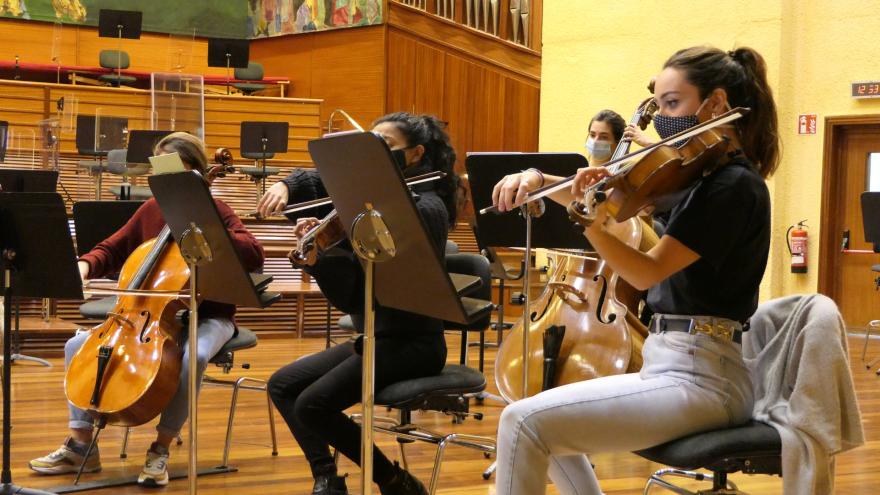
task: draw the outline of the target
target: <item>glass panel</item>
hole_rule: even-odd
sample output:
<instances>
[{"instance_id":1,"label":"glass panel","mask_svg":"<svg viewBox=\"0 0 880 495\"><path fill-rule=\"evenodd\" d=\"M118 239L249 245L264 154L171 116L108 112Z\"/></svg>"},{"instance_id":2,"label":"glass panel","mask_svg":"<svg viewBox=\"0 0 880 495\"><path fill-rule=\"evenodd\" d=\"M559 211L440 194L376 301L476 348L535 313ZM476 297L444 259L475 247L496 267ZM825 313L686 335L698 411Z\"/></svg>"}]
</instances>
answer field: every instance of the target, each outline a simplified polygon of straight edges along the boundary
<instances>
[{"instance_id":1,"label":"glass panel","mask_svg":"<svg viewBox=\"0 0 880 495\"><path fill-rule=\"evenodd\" d=\"M880 152L872 152L868 154L867 167L867 191L875 192L880 190Z\"/></svg>"},{"instance_id":2,"label":"glass panel","mask_svg":"<svg viewBox=\"0 0 880 495\"><path fill-rule=\"evenodd\" d=\"M172 73L152 73L151 78L151 109L154 121L154 130L186 131L204 140L204 86L202 76Z\"/></svg>"}]
</instances>

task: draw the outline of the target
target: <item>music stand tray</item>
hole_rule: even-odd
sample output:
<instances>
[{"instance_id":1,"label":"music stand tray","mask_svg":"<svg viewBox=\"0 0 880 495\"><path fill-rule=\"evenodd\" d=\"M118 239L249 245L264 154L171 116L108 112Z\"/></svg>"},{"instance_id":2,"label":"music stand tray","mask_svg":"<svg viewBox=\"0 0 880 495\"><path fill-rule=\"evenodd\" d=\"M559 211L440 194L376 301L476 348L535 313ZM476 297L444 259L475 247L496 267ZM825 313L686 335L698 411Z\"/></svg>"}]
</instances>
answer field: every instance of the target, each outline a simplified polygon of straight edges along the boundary
<instances>
[{"instance_id":1,"label":"music stand tray","mask_svg":"<svg viewBox=\"0 0 880 495\"><path fill-rule=\"evenodd\" d=\"M73 204L73 217L76 236L76 249L79 256L87 253L98 244L109 237L127 223L144 201L112 200L114 201L81 201Z\"/></svg>"},{"instance_id":2,"label":"music stand tray","mask_svg":"<svg viewBox=\"0 0 880 495\"><path fill-rule=\"evenodd\" d=\"M13 485L10 468L11 450L11 328L13 297L56 298L83 299L83 293L63 200L58 193L41 193L13 192L0 194L0 262L3 270L2 285L4 290L3 335L3 459L0 477L0 493L35 495L50 493L21 487Z\"/></svg>"},{"instance_id":3,"label":"music stand tray","mask_svg":"<svg viewBox=\"0 0 880 495\"><path fill-rule=\"evenodd\" d=\"M288 149L289 122L282 122L242 121L240 128L240 153L261 154L261 194L265 194L266 170L266 164L267 154L274 153L286 153Z\"/></svg>"},{"instance_id":4,"label":"music stand tray","mask_svg":"<svg viewBox=\"0 0 880 495\"><path fill-rule=\"evenodd\" d=\"M125 160L129 163L135 163L142 164L149 163L149 157L154 155L153 151L156 144L164 137L174 132L170 130L130 130L129 135L128 149Z\"/></svg>"},{"instance_id":5,"label":"music stand tray","mask_svg":"<svg viewBox=\"0 0 880 495\"><path fill-rule=\"evenodd\" d=\"M28 169L6 168L0 168L0 191L5 192L23 192L46 193L54 193L57 187L59 172L52 170Z\"/></svg>"},{"instance_id":6,"label":"music stand tray","mask_svg":"<svg viewBox=\"0 0 880 495\"><path fill-rule=\"evenodd\" d=\"M97 116L93 115L77 115L75 140L78 151L106 155L108 150L125 148L125 136L128 125L128 118L123 117L105 116L100 116L102 137L96 139Z\"/></svg>"},{"instance_id":7,"label":"music stand tray","mask_svg":"<svg viewBox=\"0 0 880 495\"><path fill-rule=\"evenodd\" d=\"M872 243L876 246L880 245L880 192L875 192L867 191L862 193L860 199L861 203L863 223L866 242Z\"/></svg>"},{"instance_id":8,"label":"music stand tray","mask_svg":"<svg viewBox=\"0 0 880 495\"><path fill-rule=\"evenodd\" d=\"M105 9L99 9L98 29L99 37L107 37L131 39L139 39L141 35L142 25L142 12L138 11L132 11Z\"/></svg>"},{"instance_id":9,"label":"music stand tray","mask_svg":"<svg viewBox=\"0 0 880 495\"><path fill-rule=\"evenodd\" d=\"M465 162L474 210L478 211L492 205L492 189L506 175L518 173L529 168L535 168L545 173L565 177L572 175L580 168L588 165L586 160L582 155L574 153L469 153ZM575 227L569 219L565 207L546 198L545 203L546 210L544 214L532 220L532 247L566 249L590 249L588 241ZM498 247L525 247L525 219L520 215L513 213L475 215L481 242L487 246Z\"/></svg>"},{"instance_id":10,"label":"music stand tray","mask_svg":"<svg viewBox=\"0 0 880 495\"><path fill-rule=\"evenodd\" d=\"M249 48L250 40L244 39L208 38L208 67L247 68L249 59Z\"/></svg>"}]
</instances>

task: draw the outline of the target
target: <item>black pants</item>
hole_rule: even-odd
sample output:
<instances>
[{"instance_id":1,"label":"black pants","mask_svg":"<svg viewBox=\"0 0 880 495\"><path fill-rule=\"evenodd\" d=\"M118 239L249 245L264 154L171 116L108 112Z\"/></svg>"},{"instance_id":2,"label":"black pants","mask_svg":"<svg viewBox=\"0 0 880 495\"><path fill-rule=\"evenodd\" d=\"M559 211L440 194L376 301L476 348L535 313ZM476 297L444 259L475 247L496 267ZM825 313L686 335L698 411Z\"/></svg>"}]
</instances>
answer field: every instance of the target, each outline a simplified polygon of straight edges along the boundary
<instances>
[{"instance_id":1,"label":"black pants","mask_svg":"<svg viewBox=\"0 0 880 495\"><path fill-rule=\"evenodd\" d=\"M356 353L352 343L345 343L302 358L278 370L270 379L268 387L271 398L286 422L309 462L313 476L336 473L336 467L329 449L331 445L344 455L359 465L361 432L359 425L351 420L343 411L361 400L362 356ZM408 379L439 374L445 365L446 347L443 333L431 334L414 334L397 337L379 337L376 341L375 388L377 392L388 385ZM393 464L374 445L374 481L382 486L394 476Z\"/></svg>"}]
</instances>

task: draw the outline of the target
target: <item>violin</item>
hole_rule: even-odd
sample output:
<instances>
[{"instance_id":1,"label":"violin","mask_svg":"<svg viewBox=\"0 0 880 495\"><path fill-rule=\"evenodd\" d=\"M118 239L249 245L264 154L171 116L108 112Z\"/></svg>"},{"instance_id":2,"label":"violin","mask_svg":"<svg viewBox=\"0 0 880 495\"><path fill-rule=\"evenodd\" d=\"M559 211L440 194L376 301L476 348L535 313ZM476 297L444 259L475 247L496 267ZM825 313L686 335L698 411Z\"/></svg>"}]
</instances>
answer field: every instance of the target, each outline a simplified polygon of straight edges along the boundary
<instances>
[{"instance_id":1,"label":"violin","mask_svg":"<svg viewBox=\"0 0 880 495\"><path fill-rule=\"evenodd\" d=\"M288 253L288 258L294 266L300 267L305 263L312 251L317 249L317 254L319 255L337 245L345 239L346 233L342 223L338 216L336 209L329 213L315 226L303 235L297 246ZM440 179L446 176L445 172L436 171L412 177L406 180L406 184L411 187L415 185ZM312 200L285 208L281 214L294 212L331 203L328 197L327 199Z\"/></svg>"},{"instance_id":2,"label":"violin","mask_svg":"<svg viewBox=\"0 0 880 495\"><path fill-rule=\"evenodd\" d=\"M215 164L208 169L206 173L206 179L210 185L217 178L223 178L228 174L235 173L235 168L233 165L233 156L230 150L226 148L219 148L215 151L214 158Z\"/></svg>"},{"instance_id":3,"label":"violin","mask_svg":"<svg viewBox=\"0 0 880 495\"><path fill-rule=\"evenodd\" d=\"M567 207L571 220L588 227L595 217L595 207L600 203L605 203L610 217L619 222L632 217L642 210L669 202L685 191L699 179L727 163L724 158L738 153L738 140L728 123L745 115L749 110L745 108L736 108L716 117L705 121L695 127L672 136L636 152L611 161L608 165L614 167L610 176L586 188L583 200L575 200ZM678 146L669 145L680 141L684 143Z\"/></svg>"},{"instance_id":4,"label":"violin","mask_svg":"<svg viewBox=\"0 0 880 495\"><path fill-rule=\"evenodd\" d=\"M127 259L120 272L119 286L127 289L118 296L116 305L104 322L91 329L89 336L69 364L65 377L65 393L72 405L87 411L97 419L99 427L108 424L132 427L146 423L163 411L178 387L182 355L183 327L176 314L188 307L177 295L189 284L189 268L172 237L170 228L166 225L157 237L143 243ZM144 291L167 292L168 296L145 295Z\"/></svg>"},{"instance_id":5,"label":"violin","mask_svg":"<svg viewBox=\"0 0 880 495\"><path fill-rule=\"evenodd\" d=\"M602 260L593 254L550 250L547 254L552 266L547 283L538 299L527 309L530 326L526 396L532 395L552 387L599 377L638 371L642 363L641 350L648 331L637 319L639 305L643 294L621 278ZM495 377L500 395L508 402L523 398L522 367L523 354L522 345L523 323L520 319L512 328L510 336L503 341L496 358ZM610 232L629 246L646 252L658 242L657 233L640 218L633 218L609 227ZM642 101L629 122L643 129L649 124L656 109L653 97ZM628 153L632 140L621 140L611 158L612 162ZM554 339L548 334L553 329L561 341L548 346Z\"/></svg>"}]
</instances>

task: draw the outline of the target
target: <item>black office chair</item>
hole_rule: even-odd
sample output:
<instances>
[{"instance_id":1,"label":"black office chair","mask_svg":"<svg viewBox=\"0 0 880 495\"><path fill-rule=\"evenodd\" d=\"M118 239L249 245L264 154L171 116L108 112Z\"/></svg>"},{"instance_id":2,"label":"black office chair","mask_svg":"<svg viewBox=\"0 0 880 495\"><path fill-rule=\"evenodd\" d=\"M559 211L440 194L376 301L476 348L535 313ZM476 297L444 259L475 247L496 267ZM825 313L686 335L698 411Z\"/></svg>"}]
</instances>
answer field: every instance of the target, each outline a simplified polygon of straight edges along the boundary
<instances>
[{"instance_id":1,"label":"black office chair","mask_svg":"<svg viewBox=\"0 0 880 495\"><path fill-rule=\"evenodd\" d=\"M429 493L435 493L445 450L448 445L457 445L481 451L487 456L495 452L495 438L458 433L444 434L422 428L412 423L412 412L416 410L439 412L453 416L453 423L459 424L469 415L481 421L482 413L469 413L470 398L484 392L487 383L483 373L463 365L446 365L439 375L402 381L388 386L376 392L374 404L399 411L398 418L374 417L374 431L396 436L400 448L402 465L407 469L407 463L404 445L416 441L431 443L437 446L432 474L429 486ZM488 262L484 257L474 254L458 254L446 256L447 270L451 273L479 277L479 282L460 285L453 279L460 293L486 302L481 311L473 315L473 325L455 325L465 333L472 327L486 330L494 306L485 295L491 291ZM453 325L445 321L446 329ZM353 415L353 419L358 419L361 415ZM467 346L465 337L462 345Z\"/></svg>"},{"instance_id":2,"label":"black office chair","mask_svg":"<svg viewBox=\"0 0 880 495\"><path fill-rule=\"evenodd\" d=\"M782 476L781 461L781 440L779 434L772 426L756 421L752 421L742 426L699 433L634 453L649 460L672 467L656 471L647 482L644 493L648 494L655 485L682 495L712 494L725 495L738 493L736 485L728 480L728 475L733 473L760 474ZM711 491L693 492L674 485L663 478L670 476L682 477L703 481L711 481L713 486ZM698 473L695 469L710 470L712 474Z\"/></svg>"},{"instance_id":3,"label":"black office chair","mask_svg":"<svg viewBox=\"0 0 880 495\"><path fill-rule=\"evenodd\" d=\"M484 300L491 300L492 280L489 261L483 256L470 253L462 253L458 254L446 254L446 268L449 273L457 273L471 275L479 277L481 281L480 285L468 293L468 297ZM466 325L452 322L444 322L444 329L449 330L461 330L460 365L467 365L468 336L470 332L479 332L479 354L478 369L482 373L484 368L485 332L489 326L491 313L488 313L485 317Z\"/></svg>"}]
</instances>

